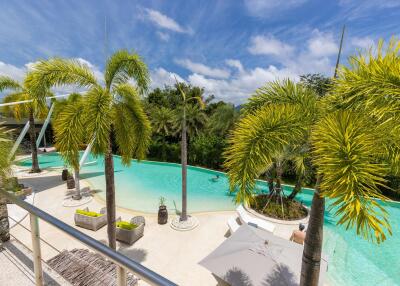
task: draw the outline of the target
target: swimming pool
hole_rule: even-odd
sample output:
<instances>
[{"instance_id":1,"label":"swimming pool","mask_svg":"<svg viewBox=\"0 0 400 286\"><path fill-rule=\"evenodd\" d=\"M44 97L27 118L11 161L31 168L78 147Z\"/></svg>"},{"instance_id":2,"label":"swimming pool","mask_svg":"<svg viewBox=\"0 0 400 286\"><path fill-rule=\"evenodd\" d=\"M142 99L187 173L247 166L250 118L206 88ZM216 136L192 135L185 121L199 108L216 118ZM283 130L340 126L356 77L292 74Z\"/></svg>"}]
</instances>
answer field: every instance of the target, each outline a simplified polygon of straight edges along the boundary
<instances>
[{"instance_id":1,"label":"swimming pool","mask_svg":"<svg viewBox=\"0 0 400 286\"><path fill-rule=\"evenodd\" d=\"M400 285L400 204L387 202L386 207L393 230L393 235L388 237L387 241L380 245L373 244L355 235L353 230L346 231L343 227L336 226L337 219L327 209L325 213L324 228L324 250L329 260L328 281L329 285ZM114 156L116 192L117 205L123 207L150 213L155 213L158 209L158 201L160 196L165 196L168 209L180 209L181 201L181 169L179 164L174 164L144 161L139 163L133 160L131 167L123 167L120 157ZM234 210L233 197L229 193L228 178L222 173L195 167L188 167L188 209L191 213L196 212ZM99 197L105 198L105 187L103 159L90 156L87 160L88 164L82 168L81 176L89 181L94 188L104 191L99 193ZM41 168L63 167L63 161L57 153L39 154L39 160ZM312 191L305 189L297 198L307 206L311 205ZM29 167L31 163L30 158L19 162L21 166ZM263 183L257 183L257 189L261 191L266 190L267 186ZM216 183L212 180L217 174L221 175ZM290 192L290 186L284 186L285 192Z\"/></svg>"}]
</instances>

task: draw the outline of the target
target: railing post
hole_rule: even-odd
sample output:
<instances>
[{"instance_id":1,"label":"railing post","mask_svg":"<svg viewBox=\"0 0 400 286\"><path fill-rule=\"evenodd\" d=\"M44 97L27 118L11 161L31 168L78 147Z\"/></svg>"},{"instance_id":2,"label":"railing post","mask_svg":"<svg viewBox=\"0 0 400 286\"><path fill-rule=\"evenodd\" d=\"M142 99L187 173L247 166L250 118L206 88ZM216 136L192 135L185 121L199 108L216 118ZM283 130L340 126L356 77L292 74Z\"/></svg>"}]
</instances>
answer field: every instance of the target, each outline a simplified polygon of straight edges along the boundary
<instances>
[{"instance_id":1,"label":"railing post","mask_svg":"<svg viewBox=\"0 0 400 286\"><path fill-rule=\"evenodd\" d=\"M33 260L35 276L35 281L37 286L42 286L44 285L43 280L43 274L42 267L40 241L39 228L38 217L31 213L30 214L30 220L31 232L32 240L33 256Z\"/></svg>"},{"instance_id":2,"label":"railing post","mask_svg":"<svg viewBox=\"0 0 400 286\"><path fill-rule=\"evenodd\" d=\"M127 276L126 269L120 266L116 265L117 275L117 286L126 286L127 284Z\"/></svg>"}]
</instances>

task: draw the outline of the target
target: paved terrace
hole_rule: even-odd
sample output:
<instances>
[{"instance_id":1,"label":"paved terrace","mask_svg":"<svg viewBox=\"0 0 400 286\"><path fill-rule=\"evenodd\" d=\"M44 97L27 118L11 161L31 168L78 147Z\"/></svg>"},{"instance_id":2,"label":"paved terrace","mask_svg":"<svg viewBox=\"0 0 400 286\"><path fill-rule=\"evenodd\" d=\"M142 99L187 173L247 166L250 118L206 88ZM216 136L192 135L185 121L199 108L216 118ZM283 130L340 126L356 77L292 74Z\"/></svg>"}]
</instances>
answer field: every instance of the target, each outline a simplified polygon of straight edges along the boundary
<instances>
[{"instance_id":1,"label":"paved terrace","mask_svg":"<svg viewBox=\"0 0 400 286\"><path fill-rule=\"evenodd\" d=\"M118 251L148 267L180 285L221 285L209 271L198 265L199 261L211 252L229 236L227 224L228 218L236 213L233 211L195 214L199 221L198 227L191 231L185 232L179 232L172 229L169 225L157 225L157 216L152 214L145 214L118 208L116 215L128 220L135 215L144 215L146 219L145 235L131 246L117 243ZM61 205L68 193L65 182L61 180L60 171L49 171L36 177L20 177L20 182L34 186L35 193L34 205L74 227L74 213L77 208L89 207L89 209L97 211L106 204L102 201L95 198L90 202L80 207L65 207ZM48 260L64 249L84 248L84 245L45 222L40 221L40 237L53 246L53 248L41 242L42 255L44 260ZM15 225L10 232L27 247L31 250L31 240L30 233L20 225ZM106 227L95 232L80 228L79 230L102 242L107 243ZM275 233L280 236L288 239L294 227L285 225L277 225ZM29 216L22 219L21 224L29 229ZM81 180L81 188L88 188L89 184L85 180ZM169 211L170 218L175 215ZM0 260L0 268L4 262ZM139 284L144 285L144 281Z\"/></svg>"}]
</instances>

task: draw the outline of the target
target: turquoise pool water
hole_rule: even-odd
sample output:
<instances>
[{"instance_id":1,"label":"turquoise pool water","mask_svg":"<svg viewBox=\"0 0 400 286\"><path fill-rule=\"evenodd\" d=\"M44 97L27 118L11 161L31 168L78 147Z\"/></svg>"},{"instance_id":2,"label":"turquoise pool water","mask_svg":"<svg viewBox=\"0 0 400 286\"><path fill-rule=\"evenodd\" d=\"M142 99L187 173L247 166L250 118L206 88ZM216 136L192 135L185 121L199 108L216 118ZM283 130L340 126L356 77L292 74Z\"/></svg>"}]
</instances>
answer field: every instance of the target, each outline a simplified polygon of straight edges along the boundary
<instances>
[{"instance_id":1,"label":"turquoise pool water","mask_svg":"<svg viewBox=\"0 0 400 286\"><path fill-rule=\"evenodd\" d=\"M328 285L400 285L400 204L394 203L388 203L384 204L390 215L390 220L394 233L381 245L373 244L355 235L354 230L345 230L341 227L336 226L337 219L327 210L325 214L324 231L324 252L329 258ZM140 162L132 161L131 167L124 167L119 157L114 156L115 169L116 191L117 206L153 213L157 211L159 196L165 196L168 209L180 209L181 201L181 172L180 165L144 161ZM235 206L233 198L229 193L228 181L225 174L196 167L188 167L188 208L190 212L233 210ZM96 189L105 190L103 158L94 158L90 156L86 161L91 163L82 168L81 177L87 179ZM63 167L63 161L57 153L39 154L39 160L41 168ZM306 189L297 198L310 207L312 198L312 191ZM267 191L267 186L263 183L258 183L257 187L258 191ZM27 167L31 165L31 161L27 159L18 164ZM216 182L211 181L216 174L220 174L220 179ZM284 190L290 193L291 188L285 185ZM105 199L105 194L103 190L99 195Z\"/></svg>"}]
</instances>

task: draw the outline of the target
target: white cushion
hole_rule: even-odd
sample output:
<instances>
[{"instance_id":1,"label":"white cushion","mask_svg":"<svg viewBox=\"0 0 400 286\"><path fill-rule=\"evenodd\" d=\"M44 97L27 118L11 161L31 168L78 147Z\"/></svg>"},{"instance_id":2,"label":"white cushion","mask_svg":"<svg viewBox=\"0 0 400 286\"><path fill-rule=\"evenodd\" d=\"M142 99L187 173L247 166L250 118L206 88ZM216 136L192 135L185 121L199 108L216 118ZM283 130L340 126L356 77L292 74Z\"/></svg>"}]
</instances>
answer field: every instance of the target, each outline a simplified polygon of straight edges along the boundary
<instances>
[{"instance_id":1,"label":"white cushion","mask_svg":"<svg viewBox=\"0 0 400 286\"><path fill-rule=\"evenodd\" d=\"M242 205L239 205L236 210L242 223L245 223L258 228L266 230L266 231L273 232L275 228L275 225L269 222L262 219L253 217L249 215Z\"/></svg>"}]
</instances>

